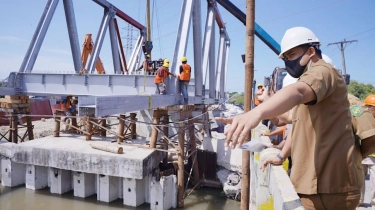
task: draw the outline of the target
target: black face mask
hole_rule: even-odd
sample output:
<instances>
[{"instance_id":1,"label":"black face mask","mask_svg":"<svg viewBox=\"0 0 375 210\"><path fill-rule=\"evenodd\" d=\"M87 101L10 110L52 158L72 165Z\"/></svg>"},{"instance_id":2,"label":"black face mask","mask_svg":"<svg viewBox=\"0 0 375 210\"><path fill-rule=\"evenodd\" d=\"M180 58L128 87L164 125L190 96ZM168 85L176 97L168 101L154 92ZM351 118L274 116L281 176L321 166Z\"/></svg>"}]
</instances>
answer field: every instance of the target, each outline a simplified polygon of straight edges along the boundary
<instances>
[{"instance_id":1,"label":"black face mask","mask_svg":"<svg viewBox=\"0 0 375 210\"><path fill-rule=\"evenodd\" d=\"M308 64L301 66L300 64L300 60L301 60L303 55L307 52L308 48L301 56L294 60L290 61L288 60L284 60L287 72L293 77L295 78L299 78L303 73L307 65Z\"/></svg>"}]
</instances>

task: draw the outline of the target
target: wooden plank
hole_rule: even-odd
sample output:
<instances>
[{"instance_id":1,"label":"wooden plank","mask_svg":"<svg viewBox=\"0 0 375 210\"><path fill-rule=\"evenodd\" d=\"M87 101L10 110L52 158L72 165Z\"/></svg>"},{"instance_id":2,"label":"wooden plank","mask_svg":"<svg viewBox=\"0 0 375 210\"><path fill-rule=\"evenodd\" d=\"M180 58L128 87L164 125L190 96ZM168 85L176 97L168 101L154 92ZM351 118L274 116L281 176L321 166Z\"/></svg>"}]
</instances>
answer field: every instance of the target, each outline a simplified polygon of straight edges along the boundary
<instances>
[{"instance_id":1,"label":"wooden plank","mask_svg":"<svg viewBox=\"0 0 375 210\"><path fill-rule=\"evenodd\" d=\"M0 102L11 103L21 103L21 99L17 99L5 98L0 98Z\"/></svg>"},{"instance_id":2,"label":"wooden plank","mask_svg":"<svg viewBox=\"0 0 375 210\"><path fill-rule=\"evenodd\" d=\"M5 95L5 99L10 99L15 100L20 99L20 96L14 95Z\"/></svg>"}]
</instances>

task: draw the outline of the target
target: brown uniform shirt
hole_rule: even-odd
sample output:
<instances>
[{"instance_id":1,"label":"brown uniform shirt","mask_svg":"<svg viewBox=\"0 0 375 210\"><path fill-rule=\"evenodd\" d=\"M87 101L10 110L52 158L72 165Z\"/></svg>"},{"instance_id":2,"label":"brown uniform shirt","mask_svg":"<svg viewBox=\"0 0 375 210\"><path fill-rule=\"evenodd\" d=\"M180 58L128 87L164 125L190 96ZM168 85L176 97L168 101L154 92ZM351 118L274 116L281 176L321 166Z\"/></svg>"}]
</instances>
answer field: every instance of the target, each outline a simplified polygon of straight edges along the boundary
<instances>
[{"instance_id":1,"label":"brown uniform shirt","mask_svg":"<svg viewBox=\"0 0 375 210\"><path fill-rule=\"evenodd\" d=\"M297 82L303 82L310 86L317 96L317 100L306 104L302 104L295 107L293 112L292 145L292 151L293 167L291 171L291 180L297 192L303 194L332 193L340 193L359 190L363 181L363 174L361 166L361 162L362 158L360 152L359 147L355 145L355 141L351 123L351 117L345 82L339 72L321 59L316 63L312 64L310 70L306 71Z\"/></svg>"},{"instance_id":2,"label":"brown uniform shirt","mask_svg":"<svg viewBox=\"0 0 375 210\"><path fill-rule=\"evenodd\" d=\"M350 109L352 116L352 121L354 133L361 139L365 139L372 136L375 136L375 119L373 115L368 111L368 109L362 101L353 95L352 94L348 94L348 98L350 105Z\"/></svg>"}]
</instances>

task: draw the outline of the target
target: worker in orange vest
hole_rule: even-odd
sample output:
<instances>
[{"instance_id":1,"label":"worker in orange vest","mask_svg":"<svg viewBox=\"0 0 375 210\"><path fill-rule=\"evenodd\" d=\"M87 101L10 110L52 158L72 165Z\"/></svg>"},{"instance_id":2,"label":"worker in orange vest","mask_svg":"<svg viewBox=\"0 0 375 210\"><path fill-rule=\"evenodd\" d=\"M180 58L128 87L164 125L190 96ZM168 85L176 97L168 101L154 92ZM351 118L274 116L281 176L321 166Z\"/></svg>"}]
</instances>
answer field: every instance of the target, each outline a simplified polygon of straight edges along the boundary
<instances>
[{"instance_id":1,"label":"worker in orange vest","mask_svg":"<svg viewBox=\"0 0 375 210\"><path fill-rule=\"evenodd\" d=\"M169 71L169 63L164 63L163 66L158 69L155 77L154 82L156 85L156 90L155 94L160 94L165 95L166 93L166 79L167 79L169 75L171 75L175 77L176 75L170 72Z\"/></svg>"},{"instance_id":2,"label":"worker in orange vest","mask_svg":"<svg viewBox=\"0 0 375 210\"><path fill-rule=\"evenodd\" d=\"M73 96L69 94L61 103L60 105L60 109L63 110L66 116L71 116L75 114L76 110L76 103L73 102L72 99ZM66 118L62 119L65 121L68 119Z\"/></svg>"},{"instance_id":3,"label":"worker in orange vest","mask_svg":"<svg viewBox=\"0 0 375 210\"><path fill-rule=\"evenodd\" d=\"M153 72L152 63L151 59L149 54L146 54L146 58L143 60L142 65L136 70L139 71L143 68L146 72L147 75L152 75Z\"/></svg>"},{"instance_id":4,"label":"worker in orange vest","mask_svg":"<svg viewBox=\"0 0 375 210\"><path fill-rule=\"evenodd\" d=\"M182 64L180 66L180 72L179 79L181 92L183 96L184 100L184 104L188 104L188 86L190 81L191 75L191 66L187 64L187 59L186 57L182 57L181 62L182 60Z\"/></svg>"}]
</instances>

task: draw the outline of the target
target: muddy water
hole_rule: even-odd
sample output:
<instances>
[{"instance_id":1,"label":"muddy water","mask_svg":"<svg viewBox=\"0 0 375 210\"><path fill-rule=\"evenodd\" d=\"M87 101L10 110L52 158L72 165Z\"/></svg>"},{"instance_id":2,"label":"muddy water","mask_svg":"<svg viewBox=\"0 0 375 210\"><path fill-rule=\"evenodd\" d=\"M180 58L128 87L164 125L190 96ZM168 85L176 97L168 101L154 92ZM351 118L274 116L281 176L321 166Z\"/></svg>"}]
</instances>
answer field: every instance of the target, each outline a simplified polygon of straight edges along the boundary
<instances>
[{"instance_id":1,"label":"muddy water","mask_svg":"<svg viewBox=\"0 0 375 210\"><path fill-rule=\"evenodd\" d=\"M126 209L149 210L150 207L148 203L136 208L124 206L121 199L119 199L110 203L98 202L95 195L85 198L86 199L74 197L73 191L61 195L51 194L48 189L38 190L37 191L26 189L24 185L22 186L11 188L4 187L0 185L0 210L77 210L103 210ZM185 199L185 209L196 210L233 210L240 209L240 202L231 200L222 195L220 190L207 188L202 189L194 192Z\"/></svg>"}]
</instances>

